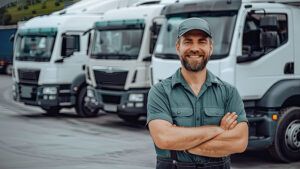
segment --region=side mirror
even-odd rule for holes
[[[87,38],[88,43],[87,46],[86,55],[90,54],[89,53],[91,42],[91,33],[88,34],[88,40]]]
[[[61,56],[64,57],[70,57],[76,50],[76,41],[75,36],[63,36],[62,43]]]
[[[152,58],[152,56],[150,55],[145,57],[144,57],[142,61],[149,62],[151,62]]]
[[[156,40],[157,41],[160,30],[161,27],[165,20],[165,18],[163,17],[157,17],[153,19],[151,29],[150,27],[151,32],[150,43],[150,48],[149,53],[152,54],[154,50],[156,44]]]

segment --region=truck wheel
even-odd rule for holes
[[[270,147],[269,151],[271,155],[275,160],[288,163],[289,162],[296,161],[300,160],[300,108],[298,107],[290,107],[280,111],[281,116],[278,123],[276,131],[274,140],[274,144]]]
[[[42,107],[42,109],[47,113],[45,114],[52,115],[58,115],[61,108],[59,107]]]
[[[85,98],[87,94],[87,88],[85,85],[79,92],[77,99],[76,105],[75,107],[77,115],[79,115],[81,117],[93,117],[97,116],[98,112],[98,110],[92,110],[87,107],[86,104]]]
[[[135,114],[135,116],[121,115],[119,114],[118,116],[123,120],[129,123],[136,123],[138,121],[139,117],[140,116],[136,116]]]
[[[5,73],[9,75],[13,74],[12,73],[12,71],[13,67],[12,64],[8,64],[5,69]]]

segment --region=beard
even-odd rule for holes
[[[210,57],[205,57],[205,54],[201,54],[200,52],[191,52],[193,51],[189,52],[182,57],[181,62],[185,69],[189,71],[196,72],[202,71],[206,66],[208,62],[209,58]],[[198,56],[199,58],[203,58],[200,61],[196,60],[189,59],[189,55],[190,56],[194,55],[192,56]]]

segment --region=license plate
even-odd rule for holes
[[[26,98],[31,98],[32,88],[33,87],[26,86],[22,86],[21,89],[21,97]]]
[[[117,105],[111,105],[108,104],[104,105],[103,109],[106,111],[115,112],[117,112]]]

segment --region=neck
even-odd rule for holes
[[[181,67],[181,71],[182,75],[186,81],[190,86],[195,86],[193,85],[201,86],[203,85],[206,79],[207,69],[205,68],[202,70],[198,72],[194,72],[186,70],[184,67]]]

